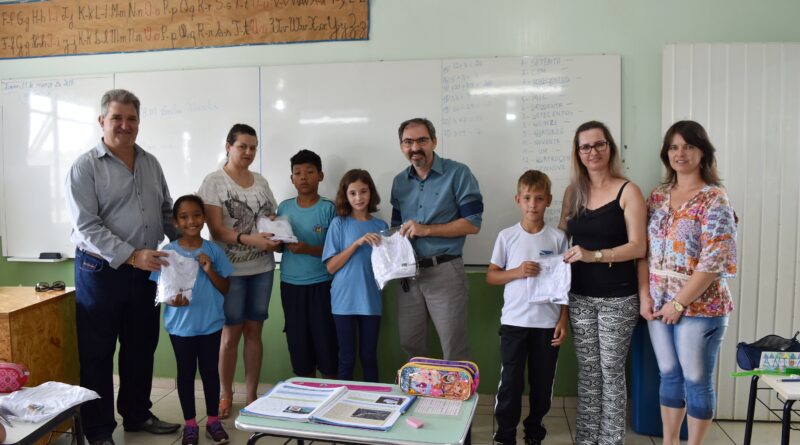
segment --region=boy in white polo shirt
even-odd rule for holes
[[[500,331],[502,368],[500,385],[497,393],[494,413],[498,426],[493,439],[503,445],[516,444],[516,428],[521,416],[521,399],[525,384],[524,374],[527,362],[528,370],[530,413],[524,421],[525,444],[540,444],[547,432],[542,422],[551,405],[552,389],[559,347],[567,336],[568,315],[567,306],[553,303],[529,303],[527,277],[538,277],[542,268],[536,259],[562,254],[569,248],[567,238],[563,231],[545,224],[544,215],[552,200],[551,183],[546,174],[535,170],[528,170],[519,178],[515,200],[522,213],[521,222],[499,232],[489,265],[486,282],[495,285],[505,285]]]

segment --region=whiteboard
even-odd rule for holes
[[[205,175],[216,169],[225,156],[225,137],[233,123],[247,123],[258,129],[259,124],[258,67],[244,68],[130,73],[92,77],[3,81],[3,173],[4,207],[3,255],[12,257],[37,258],[40,252],[60,252],[63,256],[74,257],[74,247],[69,238],[71,220],[67,211],[63,188],[68,169],[77,157],[96,145],[102,135],[97,119],[101,94],[113,88],[129,89],[141,100],[141,121],[137,143],[153,154],[161,163],[173,198],[197,191]]]
[[[484,199],[483,223],[479,235],[467,237],[464,254],[467,264],[488,264],[497,234],[522,218],[514,202],[517,180],[524,171],[531,169],[541,170],[551,178],[553,203],[544,215],[547,223],[557,228],[564,194],[570,175],[573,132],[582,123],[593,119],[606,123],[620,148],[621,97],[620,56],[599,56],[539,57],[445,60],[442,65],[443,109],[442,142],[448,156],[469,166],[478,180]]]
[[[241,68],[116,74],[114,87],[127,89],[137,95],[141,102],[141,121],[137,143],[157,158],[162,166],[173,201],[182,195],[195,193],[199,188],[205,176],[220,167],[225,158],[225,140],[228,132],[235,123],[249,124],[257,130],[259,125],[258,67]]]
[[[553,180],[554,203],[548,211],[548,222],[556,224],[563,192],[568,180],[572,132],[582,121],[596,119],[606,122],[619,143],[621,107],[619,56],[538,57],[399,61],[130,73],[67,80],[75,86],[69,96],[59,88],[42,89],[42,80],[3,81],[3,185],[5,198],[3,255],[33,258],[43,251],[58,251],[71,257],[74,248],[69,240],[69,223],[62,188],[66,170],[77,156],[95,145],[101,135],[96,120],[100,95],[111,87],[131,90],[142,100],[141,123],[137,142],[160,160],[173,198],[196,191],[205,175],[217,168],[224,157],[224,138],[233,123],[247,123],[259,130],[260,164],[252,168],[264,174],[279,201],[296,195],[290,180],[289,158],[303,147],[321,154],[325,176],[319,192],[333,200],[340,177],[350,168],[364,168],[371,172],[382,198],[379,217],[389,222],[391,214],[390,193],[393,176],[409,166],[399,147],[397,132],[400,122],[413,117],[428,117],[438,129],[438,155],[468,164],[481,185],[485,208],[481,233],[467,237],[464,255],[466,264],[487,264],[498,232],[520,220],[513,200],[517,177],[529,167],[544,170]],[[22,85],[38,87],[42,98],[83,106],[83,113],[70,112],[71,119],[82,115],[81,137],[73,136],[43,152],[42,143],[28,134],[58,134],[58,119],[37,121]],[[38,169],[43,165],[50,166],[47,175]],[[43,174],[53,180],[41,182]]]
[[[71,223],[64,196],[64,180],[73,161],[97,142],[102,134],[98,122],[100,96],[113,87],[113,76],[101,76],[2,81],[3,211],[3,254],[7,256],[38,258],[40,252],[59,252],[63,255],[74,256],[74,248],[69,239]]]
[[[410,165],[400,151],[397,130],[401,122],[412,117],[428,117],[437,129],[439,155],[465,163],[477,178],[484,198],[485,209],[480,234],[467,237],[464,254],[466,264],[487,264],[498,232],[520,220],[520,216],[513,199],[519,174],[530,168],[544,170],[552,179],[554,202],[547,214],[548,223],[557,225],[564,191],[568,182],[572,136],[575,128],[585,120],[603,120],[619,142],[621,113],[620,56],[576,56],[572,57],[529,57],[331,64],[261,67],[262,113],[265,145],[262,168],[280,199],[296,195],[289,179],[289,158],[301,148],[311,149],[321,155],[326,176],[320,188],[322,196],[334,198],[339,178],[350,168],[366,168],[373,177],[383,202],[378,216],[388,222],[391,216],[390,193],[393,176]]]
[[[735,347],[739,341],[752,342],[770,333],[789,337],[800,328],[800,239],[797,228],[800,223],[800,179],[797,174],[800,163],[800,61],[800,43],[703,44],[668,44],[663,49],[662,128],[664,132],[677,120],[694,119],[705,127],[715,147],[719,173],[739,220],[737,238],[737,277],[729,282],[735,305],[721,348],[717,374],[718,406],[717,417],[721,419],[745,419],[750,380],[729,378],[730,372],[736,371]],[[770,414],[759,405],[755,414],[757,420],[770,420]],[[783,405],[771,397],[771,407],[780,409]]]
[[[320,186],[321,195],[334,200],[340,178],[350,169],[360,167],[369,171],[375,182],[381,201],[378,217],[389,223],[391,219],[390,189],[394,176],[408,164],[401,151],[397,134],[400,122],[421,114],[436,122],[440,120],[439,61],[411,61],[407,62],[361,63],[261,67],[261,82],[263,113],[263,147],[262,168],[278,200],[296,196],[296,192],[290,181],[290,158],[301,149],[309,149],[321,155],[325,177]]]

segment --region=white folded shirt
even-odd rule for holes
[[[71,407],[87,401],[100,398],[96,392],[82,387],[58,382],[50,381],[31,388],[23,388],[4,397],[0,398],[0,407],[10,414],[11,420],[32,423],[42,422],[51,419]]]
[[[540,274],[536,277],[528,277],[526,283],[529,303],[552,303],[565,305],[568,304],[568,294],[571,283],[571,268],[570,264],[565,263],[563,254],[554,256],[542,257],[535,260],[540,266]]]
[[[182,294],[190,302],[192,298],[192,290],[198,274],[199,268],[199,264],[195,258],[188,258],[181,255],[177,251],[168,250],[169,255],[161,258],[166,260],[169,265],[161,268],[157,289],[156,304],[161,303],[171,303],[178,294]]]
[[[405,237],[401,236],[399,232],[395,231],[391,236],[381,235],[381,244],[372,248],[371,261],[374,275],[377,283],[381,290],[387,282],[393,279],[413,277],[416,276],[417,267],[415,255],[410,241]]]
[[[297,243],[298,240],[294,234],[290,223],[288,219],[284,217],[278,217],[273,220],[263,217],[258,219],[257,224],[257,231],[265,233],[271,233],[274,235],[269,239],[276,241],[281,241],[287,243]]]

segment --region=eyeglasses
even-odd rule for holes
[[[46,282],[37,282],[35,286],[35,292],[43,292],[52,290],[57,291],[64,290],[66,286],[65,285],[64,281],[56,281],[51,284]]]
[[[408,148],[412,147],[415,143],[418,145],[422,146],[427,144],[431,141],[431,137],[419,137],[421,138],[413,139],[408,138],[402,140],[401,143],[403,146]]]
[[[583,154],[588,154],[593,148],[597,153],[602,152],[607,149],[609,145],[609,141],[599,141],[593,144],[586,144],[578,146],[579,152]]]

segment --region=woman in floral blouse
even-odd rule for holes
[[[674,124],[665,135],[660,155],[666,170],[665,182],[653,190],[648,199],[648,262],[639,261],[640,312],[646,318],[661,374],[660,399],[664,444],[678,444],[681,424],[688,411],[689,443],[696,444],[702,443],[713,418],[716,401],[713,383],[714,370],[721,342],[728,324],[728,314],[734,309],[726,280],[736,275],[736,218],[716,171],[715,150],[702,126],[694,121],[681,121]]]

